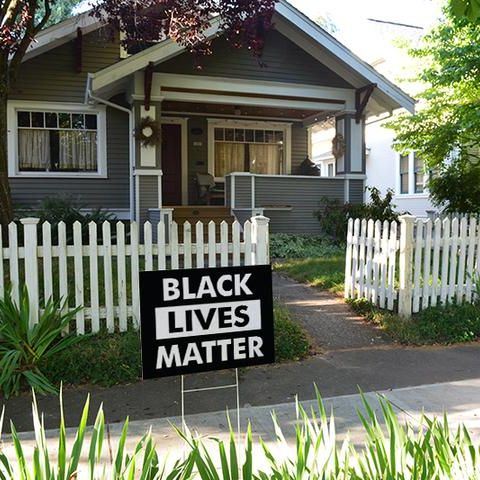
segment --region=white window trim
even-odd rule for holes
[[[414,173],[415,163],[414,161],[415,155],[412,151],[408,155],[408,192],[404,193],[401,193],[400,168],[400,162],[402,155],[397,154],[396,169],[396,181],[395,183],[396,187],[395,191],[396,191],[395,197],[402,198],[428,198],[429,194],[428,189],[426,185],[427,174],[425,174],[424,181],[424,188],[423,192],[415,192],[415,171]]]
[[[107,149],[106,126],[106,106],[96,106],[94,107],[84,104],[24,101],[8,101],[7,113],[8,141],[8,178],[108,178],[107,167]],[[17,110],[26,110],[31,111],[58,111],[97,114],[97,172],[20,172],[18,166],[18,133]]]
[[[225,177],[215,177],[215,144],[214,128],[238,128],[272,130],[282,131],[284,135],[285,175],[291,175],[292,139],[292,123],[280,122],[276,123],[260,121],[237,120],[235,119],[229,120],[213,118],[208,118],[208,172],[214,176],[216,181],[223,182]],[[250,173],[248,172],[238,172],[241,173]]]

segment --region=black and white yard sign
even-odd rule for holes
[[[272,283],[271,266],[255,266],[140,272],[141,325],[143,378],[147,379],[175,375],[272,363],[274,358]]]

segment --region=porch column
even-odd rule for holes
[[[134,102],[135,120],[135,127],[136,131],[140,130],[142,124],[148,123],[147,119],[152,122],[153,128],[144,128],[144,134],[159,135],[156,144],[154,140],[150,145],[144,145],[146,144],[137,138],[136,142],[135,189],[136,220],[142,223],[149,219],[149,210],[154,209],[160,209],[162,206],[162,181],[161,158],[161,102],[157,101],[152,101],[147,109],[143,101],[137,100]]]
[[[361,203],[363,200],[363,193],[365,185],[365,167],[366,163],[365,140],[365,118],[362,117],[361,121],[357,123],[354,112],[343,112],[336,116],[336,133],[340,139],[343,138],[343,154],[336,158],[336,176],[344,176],[345,180],[345,193],[344,198],[345,202]]]

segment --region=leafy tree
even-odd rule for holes
[[[66,0],[62,1],[50,0],[1,0],[0,5],[1,22],[0,27],[0,224],[7,224],[12,218],[12,205],[8,180],[7,139],[7,103],[10,87],[15,81],[21,63],[28,48],[37,34],[51,22],[57,22],[70,15],[74,7],[80,0]]]
[[[237,48],[244,47],[260,58],[264,44],[266,31],[270,28],[276,0],[105,0],[97,3],[92,14],[114,28],[123,32],[123,42],[126,47],[141,44],[146,45],[169,37],[197,55],[211,54],[211,41],[204,33],[214,19],[220,19],[220,27],[231,44]],[[51,22],[58,21],[70,13],[77,1],[73,0],[1,0],[0,5],[1,22],[0,27],[0,224],[7,224],[12,218],[12,204],[8,180],[7,155],[7,102],[11,86],[15,81],[19,67],[28,48],[37,34]]]
[[[453,14],[452,8],[445,8],[445,20],[436,27],[425,38],[422,47],[411,50],[411,54],[420,59],[424,67],[419,79],[426,87],[420,95],[420,101],[417,113],[413,115],[403,114],[389,125],[397,132],[396,149],[402,153],[414,150],[425,160],[429,168],[436,172],[436,180],[431,182],[430,189],[434,201],[450,210],[468,205],[469,211],[480,211],[480,196],[473,197],[473,190],[461,188],[450,203],[448,195],[452,191],[440,177],[445,176],[451,179],[466,175],[478,178],[480,139],[480,86],[478,79],[480,68],[480,28],[465,18]],[[466,185],[471,178],[463,177]]]

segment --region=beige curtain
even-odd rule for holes
[[[217,142],[215,145],[215,177],[222,177],[233,172],[242,172],[246,169],[244,168],[245,152],[245,144],[237,143],[225,143]]]
[[[278,145],[272,144],[249,144],[250,152],[250,170],[252,173],[263,174],[281,174],[281,149]]]
[[[73,131],[60,131],[59,146],[59,168],[62,170],[70,170],[93,171],[97,171],[97,136],[96,132]]]
[[[50,164],[50,140],[49,131],[45,130],[21,129],[18,131],[19,153],[19,170],[26,170],[34,169],[38,170],[45,170]]]

